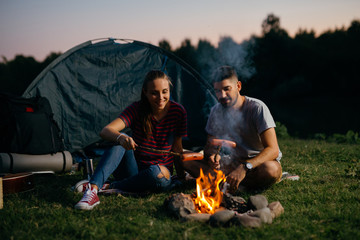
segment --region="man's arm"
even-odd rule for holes
[[[205,175],[213,171],[213,169],[221,165],[215,163],[214,159],[215,153],[214,149],[210,146],[209,141],[212,138],[214,138],[214,136],[208,135],[208,139],[207,143],[204,148],[204,159],[201,161],[188,161],[182,162],[182,165],[187,172],[193,177],[198,178],[200,174],[200,169],[202,169]],[[219,161],[221,157],[220,157],[218,153],[216,159]]]
[[[211,139],[214,139],[215,137],[211,135],[208,135],[207,140],[207,142],[204,148],[204,157],[205,161],[207,161],[211,168],[212,167],[214,169],[219,169],[220,167],[220,161],[221,157],[218,153],[216,148],[210,144]]]
[[[269,128],[260,134],[260,136],[264,149],[255,157],[249,160],[252,164],[254,168],[258,166],[266,161],[271,161],[277,158],[279,153],[279,148],[275,130],[275,128]]]
[[[174,163],[176,171],[177,174],[180,179],[184,179],[185,177],[185,173],[183,165],[180,158],[178,157],[174,157]],[[178,153],[182,153],[183,151],[182,141],[182,137],[180,136],[176,136],[174,140],[173,146],[172,147],[172,151]]]
[[[247,160],[247,162],[250,162],[253,166],[255,168],[260,165],[267,161],[271,161],[277,158],[279,151],[278,143],[275,130],[274,128],[269,128],[260,134],[260,136],[264,149],[255,157],[251,159]],[[242,180],[245,178],[246,174],[246,169],[244,165],[245,164],[240,164],[238,167],[227,176],[227,182],[230,183],[232,189],[237,189]]]

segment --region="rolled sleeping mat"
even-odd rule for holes
[[[0,153],[0,173],[12,173],[31,172],[46,171],[61,172],[65,172],[70,171],[73,163],[73,161],[71,153],[67,151],[63,151],[55,154],[33,155],[26,154],[8,153]]]

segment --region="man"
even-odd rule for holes
[[[252,189],[268,187],[280,179],[282,172],[280,161],[282,155],[279,149],[275,129],[275,123],[267,106],[261,101],[257,99],[248,97],[240,94],[242,86],[234,69],[228,66],[223,66],[216,70],[213,77],[213,85],[218,102],[212,109],[207,123],[206,130],[208,134],[208,140],[204,150],[205,160],[210,167],[214,169],[221,169],[227,177],[226,182],[230,183],[230,190],[235,191],[240,185]],[[219,149],[210,143],[213,138],[229,140],[236,143],[236,148],[230,148],[222,147],[223,153],[219,155]],[[196,171],[193,166],[184,166],[193,176]],[[198,168],[203,168],[205,172],[209,170],[199,163]]]

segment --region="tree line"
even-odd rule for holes
[[[180,47],[173,49],[167,40],[161,40],[158,46],[175,54],[189,64],[210,82],[212,69],[222,65],[231,65],[235,67],[243,84],[243,94],[261,99],[268,105],[276,120],[285,124],[292,135],[303,137],[320,133],[344,133],[348,130],[360,131],[360,114],[358,108],[360,101],[359,93],[360,87],[360,20],[353,20],[349,26],[326,31],[318,35],[312,30],[300,29],[292,38],[281,26],[279,17],[270,13],[261,24],[262,32],[260,36],[253,36],[239,44],[230,37],[222,37],[216,47],[205,39],[200,40],[194,46],[189,39],[183,40]],[[27,57],[20,55],[9,61],[5,58],[0,64],[0,90],[20,95],[37,75],[51,62],[62,53],[52,53],[42,62],[38,62],[32,57]]]

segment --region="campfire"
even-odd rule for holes
[[[194,200],[195,207],[198,213],[205,213],[214,214],[215,210],[219,208],[223,198],[223,193],[220,189],[220,184],[225,183],[226,179],[225,176],[221,170],[214,170],[217,176],[212,176],[209,172],[208,176],[204,175],[202,169],[200,169],[200,176],[196,180],[196,198],[192,199]]]
[[[234,196],[226,192],[226,178],[222,171],[218,170],[214,170],[215,174],[211,174],[205,175],[201,169],[200,175],[196,180],[196,192],[189,194],[177,193],[170,196],[164,201],[164,205],[167,210],[174,215],[184,221],[191,221],[206,222],[213,226],[222,226],[239,225],[245,227],[260,227],[262,223],[271,224],[274,218],[280,216],[284,211],[281,203],[277,201],[269,203],[266,197],[262,195],[258,195],[250,196],[247,203],[241,196]]]

